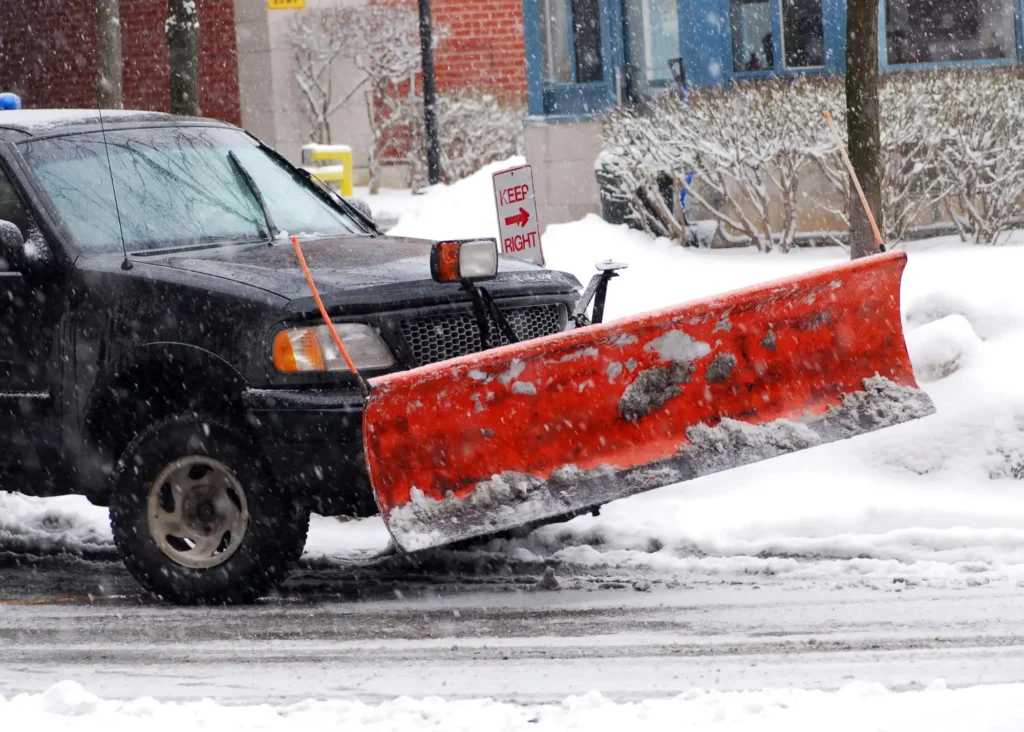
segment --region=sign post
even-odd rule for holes
[[[543,266],[544,260],[541,244],[532,170],[531,166],[526,165],[498,172],[493,175],[493,184],[497,211],[500,236],[499,251],[503,254],[516,257]]]

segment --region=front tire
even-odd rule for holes
[[[252,448],[246,432],[216,418],[193,415],[178,415],[158,422],[140,433],[124,452],[115,470],[110,505],[111,526],[117,548],[129,572],[143,587],[163,599],[180,604],[216,604],[252,602],[282,581],[291,565],[301,554],[308,528],[308,513],[275,487]]]

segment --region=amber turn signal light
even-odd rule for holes
[[[497,275],[498,261],[497,242],[492,239],[438,242],[433,245],[431,256],[431,271],[433,279],[440,283],[471,282],[492,279]]]

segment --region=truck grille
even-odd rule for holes
[[[479,329],[472,312],[467,311],[405,320],[401,321],[401,332],[412,353],[416,365],[420,366],[483,351]],[[513,308],[502,308],[501,311],[521,341],[557,333],[563,329],[562,306],[558,304],[541,305]],[[508,341],[502,336],[495,321],[489,316],[491,339],[500,338],[501,345],[508,345]]]

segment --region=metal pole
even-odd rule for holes
[[[425,132],[427,151],[428,179],[431,185],[441,183],[441,167],[438,134],[438,124],[436,102],[436,82],[432,42],[431,12],[429,0],[418,0],[420,41],[421,47],[423,82]]]

